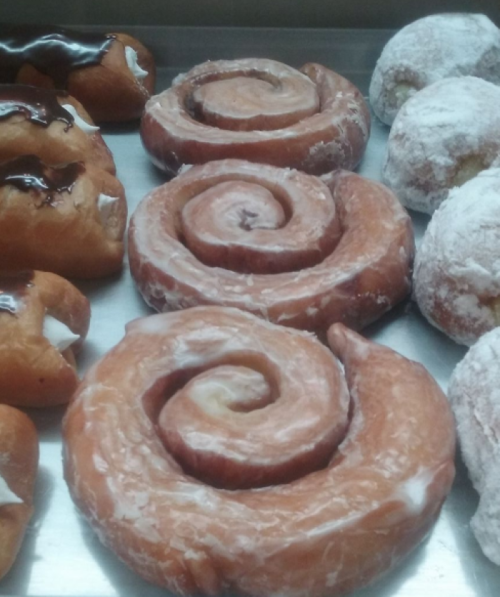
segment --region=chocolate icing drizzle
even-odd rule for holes
[[[47,167],[37,156],[31,155],[16,158],[8,162],[0,164],[0,186],[12,185],[22,192],[34,191],[43,196],[40,206],[53,205],[54,193],[71,192],[73,187],[79,175],[84,172],[85,168],[82,162],[74,162],[58,167]]]
[[[74,118],[58,101],[57,97],[67,97],[67,93],[63,91],[58,91],[24,85],[0,85],[0,120],[4,120],[15,114],[23,114],[29,121],[46,128],[53,122],[57,120],[66,124],[66,130],[73,126]]]
[[[66,87],[68,76],[73,70],[99,64],[116,37],[112,35],[92,32],[76,32],[57,27],[32,25],[14,26],[8,26],[2,25],[0,29],[0,82],[15,82],[17,74],[23,64],[29,63],[42,73],[51,77],[58,88]]]
[[[19,272],[8,272],[0,273],[0,312],[7,312],[14,315],[17,313],[25,298],[29,287],[33,286],[32,282],[34,273],[33,271],[21,271]]]

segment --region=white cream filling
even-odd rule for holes
[[[102,224],[106,226],[109,219],[116,203],[120,199],[117,197],[110,196],[103,194],[99,194],[97,204]]]
[[[132,73],[136,78],[136,79],[141,80],[145,78],[149,73],[143,69],[138,65],[137,60],[137,53],[132,47],[126,46],[125,49],[125,56],[127,64],[129,68]]]
[[[50,315],[45,315],[43,326],[43,335],[55,348],[61,352],[65,350],[72,344],[78,340],[80,336],[73,333],[66,325]]]
[[[0,474],[0,506],[11,504],[20,504],[24,502],[13,492],[10,489],[6,482]]]
[[[78,113],[73,105],[69,104],[63,104],[62,107],[69,113],[70,113],[74,120],[74,124],[84,132],[89,135],[91,135],[100,130],[98,126],[91,125],[83,120]]]

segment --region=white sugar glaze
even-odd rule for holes
[[[373,72],[369,92],[370,102],[376,115],[386,124],[392,124],[402,104],[419,90],[444,78],[468,75],[479,77],[500,85],[500,31],[487,16],[479,14],[448,13],[427,16],[411,23],[399,31],[385,46]],[[456,95],[449,102],[455,101]]]
[[[461,187],[452,190],[448,198],[434,214],[425,233],[416,257],[414,279],[414,292],[421,311],[431,323],[446,333],[459,343],[469,345],[475,342],[482,334],[496,326],[494,301],[500,296],[500,168],[494,168],[484,171]]]
[[[391,187],[405,207],[432,214],[454,186],[459,186],[482,170],[500,165],[500,114],[497,108],[500,101],[500,87],[475,77],[455,77],[440,81],[420,91],[404,104],[397,116],[389,136],[382,174],[384,183]]]
[[[199,367],[220,379],[220,364],[254,367],[255,362],[277,394],[272,403],[247,413],[251,419],[271,420],[282,429],[314,423],[317,397],[321,401],[338,385],[332,382],[340,371],[331,354],[308,334],[276,326],[234,309],[207,307],[165,315],[157,315],[130,323],[125,339],[86,375],[64,422],[66,473],[73,496],[103,540],[140,574],[178,594],[241,592],[251,595],[321,596],[343,594],[365,584],[397,562],[426,535],[452,482],[454,443],[453,422],[447,401],[423,368],[382,347],[370,343],[339,325],[333,327],[329,342],[344,365],[347,384],[354,403],[354,419],[337,453],[324,468],[291,482],[255,489],[229,491],[208,485],[184,473],[178,462],[166,451],[150,413],[156,399],[168,393],[167,378],[173,373]],[[208,428],[219,414],[209,409],[201,415]],[[296,406],[289,401],[290,392],[302,396]],[[399,453],[399,465],[394,467],[394,452]],[[273,437],[266,438],[271,454]],[[239,438],[244,442],[251,425]],[[246,414],[234,413],[243,421]],[[269,460],[282,458],[276,453]]]
[[[4,479],[0,474],[0,507],[4,505],[13,504],[20,504],[24,502],[11,490]]]
[[[482,336],[457,366],[450,380],[448,395],[455,415],[462,454],[473,484],[480,496],[479,506],[471,521],[472,529],[485,555],[500,566],[500,511],[498,497],[500,493],[500,372],[499,368],[500,356],[500,329],[496,328]]]

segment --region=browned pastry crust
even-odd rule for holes
[[[106,276],[121,270],[124,251],[123,238],[126,223],[127,209],[123,186],[113,175],[90,165],[83,167],[69,190],[44,192],[37,189],[22,191],[8,183],[0,187],[0,269],[16,269],[31,268],[54,272],[67,277],[93,278]],[[102,220],[98,204],[100,194],[118,198],[107,218]],[[51,177],[58,170],[47,168]]]
[[[82,103],[95,121],[119,122],[136,119],[141,116],[144,106],[154,89],[156,75],[154,58],[147,48],[135,38],[123,33],[112,34],[115,38],[101,60],[100,64],[92,65],[72,70],[68,76],[65,89]],[[15,82],[49,88],[58,87],[53,78],[27,62],[18,70]],[[137,52],[137,61],[139,66],[148,73],[142,81],[136,78],[127,64],[125,53],[126,45]]]
[[[0,405],[0,475],[5,479],[10,489],[24,502],[20,504],[7,504],[0,507],[0,579],[5,575],[13,563],[21,545],[25,530],[33,511],[33,494],[38,464],[38,440],[36,430],[32,422],[26,415],[14,408],[4,405]]]
[[[29,407],[43,407],[64,403],[68,401],[78,382],[76,370],[75,357],[87,333],[90,320],[90,303],[70,282],[52,273],[34,271],[36,272],[0,272],[0,287],[1,295],[4,299],[8,293],[5,288],[16,288],[14,298],[10,300],[12,309],[1,308],[5,303],[0,303],[0,402],[16,406]],[[46,315],[53,317],[64,324],[75,334],[81,336],[79,340],[61,352],[43,335],[44,319]]]
[[[56,165],[74,161],[82,161],[100,168],[112,174],[117,173],[112,154],[98,131],[88,134],[75,124],[68,126],[67,122],[59,120],[54,120],[47,126],[41,126],[28,117],[27,113],[17,111],[5,119],[0,119],[0,163],[22,155],[36,155],[49,165]],[[44,90],[44,93],[53,94],[53,98],[61,105],[69,104],[73,106],[81,119],[90,125],[94,125],[93,120],[80,102],[73,97],[64,93],[53,90]],[[7,87],[15,92],[16,88],[27,90],[26,86],[11,85]],[[37,91],[35,87],[33,101],[40,103],[43,99],[36,96]],[[0,111],[4,106],[4,100],[0,97]]]

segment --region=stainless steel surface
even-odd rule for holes
[[[0,595],[65,596],[91,597],[132,596],[160,597],[164,592],[144,582],[101,545],[93,532],[78,514],[70,499],[62,474],[60,426],[64,408],[31,413],[41,434],[41,464],[36,493],[36,511],[18,560],[11,572],[0,584]],[[249,55],[258,49],[259,54],[280,58],[294,64],[299,60],[317,60],[337,69],[366,90],[373,62],[387,33],[322,31],[318,37],[314,31],[275,31],[271,34],[262,30],[191,30],[154,28],[148,31],[138,29],[132,31],[150,43],[161,62],[159,89],[165,87],[176,72],[209,57]],[[453,490],[431,535],[402,565],[372,587],[355,593],[353,597],[496,597],[500,594],[500,570],[482,555],[469,528],[469,521],[477,505],[477,499],[461,463],[457,458],[458,471]],[[365,331],[366,335],[424,364],[444,388],[454,366],[466,351],[426,324],[411,302],[406,302]],[[104,281],[78,284],[91,300],[93,315],[88,341],[79,361],[81,372],[120,340],[126,322],[150,312],[134,288],[126,265],[121,275]],[[164,181],[164,176],[151,165],[141,146],[136,125],[105,129],[105,137],[116,158],[119,176],[126,188],[130,213],[146,192]],[[368,150],[358,172],[378,180],[388,129],[374,120]],[[428,220],[426,216],[414,216],[417,239],[421,236]],[[176,43],[175,50],[170,47],[173,38]]]

